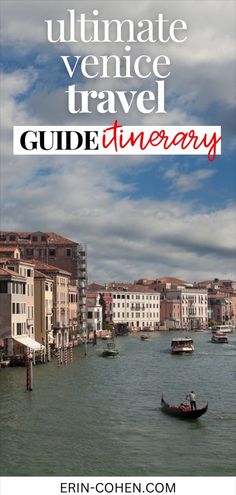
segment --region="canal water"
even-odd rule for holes
[[[25,391],[25,368],[8,368],[0,371],[0,388],[1,408],[0,417],[1,461],[0,474],[11,476],[17,475],[44,476],[187,476],[233,476],[235,464],[235,375],[236,333],[229,335],[230,343],[222,345],[210,343],[210,333],[192,333],[196,351],[191,355],[172,356],[169,351],[171,339],[177,334],[170,332],[152,335],[150,341],[141,341],[139,335],[119,337],[115,340],[121,354],[116,358],[104,358],[99,356],[104,343],[99,341],[96,347],[89,344],[86,358],[82,347],[74,349],[73,363],[57,368],[56,358],[47,364],[34,366],[34,391]],[[181,403],[190,390],[195,390],[198,407],[209,401],[209,412],[195,421],[186,421],[167,416],[160,411],[160,402],[162,391],[169,402]]]

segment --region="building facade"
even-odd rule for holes
[[[103,327],[103,309],[100,303],[100,294],[96,293],[97,292],[93,293],[89,292],[87,301],[88,307],[88,327],[89,331],[98,332],[102,331]]]
[[[52,279],[53,283],[53,316],[52,321],[54,342],[56,347],[61,347],[68,346],[70,339],[69,310],[69,295],[70,277],[70,273],[57,267],[41,262],[38,260],[34,260],[35,268]]]
[[[106,291],[112,299],[112,321],[115,323],[126,323],[131,328],[136,329],[140,329],[147,327],[153,330],[159,328],[160,320],[160,294],[146,286],[137,284],[117,284],[113,283],[108,285]]]
[[[70,240],[53,232],[43,232],[39,231],[33,232],[12,232],[0,231],[0,247],[18,247],[23,258],[28,259],[37,259],[44,263],[56,266],[70,273],[70,283],[76,286],[78,291],[77,308],[78,328],[80,333],[85,334],[87,327],[87,305],[86,301],[87,285],[87,259],[86,246],[82,244]]]
[[[0,266],[24,277],[26,284],[26,292],[25,296],[26,302],[27,322],[27,334],[30,338],[35,339],[34,324],[34,264],[24,260],[17,258],[14,257],[10,258],[0,258]]]
[[[70,283],[69,288],[69,321],[70,335],[74,341],[78,334],[78,321],[77,317],[78,305],[78,293],[77,286],[75,285],[71,285]]]
[[[53,339],[53,279],[50,277],[35,269],[34,282],[34,298],[35,316],[34,320],[35,328],[35,339],[39,342],[47,347],[54,342]]]
[[[165,298],[166,299],[161,299],[160,305],[161,307],[160,311],[161,317],[160,316],[161,321],[161,325],[163,325],[167,329],[177,329],[181,328],[181,303],[179,299],[174,299],[174,298],[169,300]]]
[[[206,328],[208,325],[208,295],[207,290],[203,289],[189,288],[182,288],[177,290],[173,289],[166,290],[166,300],[174,302],[175,301],[180,303],[180,327],[188,329],[197,329]]]
[[[209,294],[208,297],[208,301],[209,319],[210,319],[219,324],[231,323],[233,319],[234,313],[234,309],[232,305],[231,298],[226,295],[222,294]]]
[[[0,267],[0,337],[4,343],[4,352],[6,356],[12,356],[14,353],[14,338],[24,335],[28,336],[27,315],[27,302],[26,279],[24,276],[7,269]]]

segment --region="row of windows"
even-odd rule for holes
[[[187,295],[182,295],[182,301],[185,302],[192,302],[197,303],[197,297],[198,297],[198,303],[201,304],[207,303],[208,298],[207,297],[206,295],[202,296],[195,296]]]
[[[40,236],[32,235],[31,238],[32,242],[37,242],[41,240],[42,242],[46,242],[47,240],[47,236],[43,235],[44,236]],[[18,236],[14,235],[10,235],[9,237],[9,241],[14,241],[18,240]]]
[[[203,315],[204,312],[206,316],[207,315],[208,309],[207,307],[203,308],[204,307],[197,307],[199,308],[194,307],[194,308],[183,307],[182,310],[182,314],[185,315]],[[198,308],[198,312],[197,310]],[[204,310],[205,308],[205,312]]]
[[[24,267],[19,267],[19,273],[20,275],[25,277],[28,278],[33,278],[34,276],[34,271],[33,269],[23,268]],[[18,273],[16,269],[15,270],[15,266],[10,266],[9,264],[8,268],[9,270],[14,271]]]
[[[158,326],[158,322],[141,322],[137,321],[135,322],[131,322],[130,325],[132,327],[138,327],[136,328],[143,327],[153,327]]]
[[[13,302],[12,305],[12,314],[26,314],[26,303],[17,302]],[[34,317],[34,307],[32,306],[28,306],[27,309],[27,315],[28,319],[33,319]]]
[[[127,307],[127,308],[131,307],[132,308],[130,309],[137,310],[141,310],[147,308],[157,308],[160,306],[157,304],[148,304],[148,302],[145,306],[145,304],[140,305],[136,304],[134,307],[132,302],[130,307],[130,304],[128,303],[127,302],[125,306],[125,303],[113,303],[113,308],[118,308],[122,307],[123,308]]]
[[[21,283],[13,282],[12,285],[12,294],[26,294],[26,285],[25,283]]]
[[[26,304],[24,303],[12,303],[12,313],[15,314],[26,314]]]
[[[73,304],[77,303],[77,294],[67,294],[63,292],[64,293],[61,293],[57,294],[57,303],[67,304],[69,303],[73,303]]]
[[[143,299],[141,300],[147,299],[145,300],[150,299],[150,300],[152,299],[154,300],[159,299],[159,295],[149,295],[143,296],[145,295],[123,294],[112,294],[114,300],[115,299],[134,299],[138,300]]]
[[[26,248],[26,255],[29,257],[35,257],[33,256],[37,254],[36,253],[41,257],[47,257],[45,256],[51,257],[53,258],[57,256],[57,249],[55,248],[47,248],[49,249],[43,248],[38,248],[40,249],[29,247],[31,248]],[[65,248],[65,249],[64,253],[66,257],[71,257],[72,255],[72,249],[70,248]]]
[[[19,269],[19,273],[23,276],[29,278],[33,278],[34,276],[34,270],[32,269],[28,269],[20,267]]]
[[[98,311],[88,311],[87,315],[88,319],[100,319],[100,312]]]
[[[128,311],[126,314],[123,312],[122,313],[118,312],[117,313],[113,313],[113,317],[116,318],[136,318],[141,318],[139,317],[146,318],[144,317],[153,318],[158,318],[159,313],[148,313],[146,316],[145,313],[144,314],[143,312],[141,317],[141,313],[137,313],[136,311],[135,316],[133,312],[129,313]]]
[[[183,323],[188,323],[190,320],[188,318],[184,317],[183,319]],[[207,318],[203,316],[204,317],[200,318],[202,321],[207,321]]]

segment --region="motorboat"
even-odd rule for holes
[[[194,344],[192,339],[190,338],[184,337],[186,338],[181,337],[183,338],[173,338],[171,342],[171,352],[172,354],[191,353],[194,351]]]
[[[119,350],[115,347],[115,343],[112,341],[107,343],[107,347],[104,349],[103,350],[101,355],[103,356],[101,357],[114,357],[118,355],[119,355]]]
[[[229,341],[227,335],[222,332],[218,332],[220,331],[213,333],[211,338],[211,342],[216,343],[224,344],[228,344]]]

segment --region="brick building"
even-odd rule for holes
[[[68,239],[53,232],[43,232],[39,231],[33,232],[18,232],[0,231],[0,247],[4,248],[15,247],[19,249],[22,258],[29,259],[37,259],[44,263],[56,266],[70,273],[71,277],[70,284],[77,286],[78,296],[77,307],[78,329],[79,333],[86,333],[87,325],[87,312],[86,301],[87,279],[87,260],[86,247],[80,243],[75,242]]]

